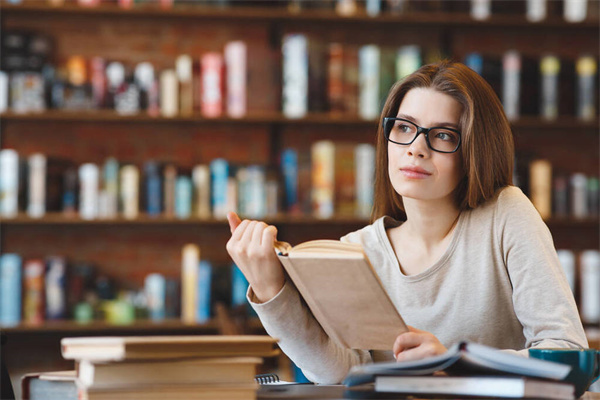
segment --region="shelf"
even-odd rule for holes
[[[266,21],[275,22],[330,23],[354,25],[358,24],[378,25],[394,25],[401,22],[403,26],[448,26],[486,28],[504,28],[515,27],[535,29],[539,28],[582,29],[598,29],[599,21],[589,19],[579,23],[570,23],[559,17],[551,17],[544,21],[537,23],[528,22],[524,15],[498,14],[484,21],[473,20],[468,13],[446,12],[409,12],[397,15],[383,13],[377,16],[371,17],[362,10],[351,16],[341,16],[330,10],[307,9],[296,12],[292,12],[281,6],[269,7],[208,6],[192,5],[176,5],[168,10],[152,5],[137,5],[127,10],[114,5],[103,5],[95,7],[83,7],[71,3],[56,7],[38,2],[25,2],[21,4],[2,4],[1,8],[4,16],[23,15],[29,16],[33,14],[72,17],[88,16],[111,17],[177,19],[233,20],[262,22]]]
[[[339,125],[354,126],[377,127],[378,119],[365,120],[355,115],[349,116],[325,113],[312,113],[303,118],[291,119],[278,112],[270,112],[254,113],[242,118],[233,118],[225,116],[217,118],[207,118],[197,114],[190,116],[162,117],[152,117],[143,113],[132,115],[122,115],[110,110],[96,110],[92,111],[49,111],[37,113],[23,113],[6,112],[0,114],[0,122],[53,122],[134,123],[172,123],[213,124],[252,124],[292,126],[297,125]],[[574,129],[598,132],[600,120],[596,119],[589,121],[583,121],[571,116],[566,116],[550,121],[534,116],[524,116],[519,119],[511,122],[511,126],[516,130],[547,129]]]
[[[132,226],[167,225],[221,226],[226,227],[228,223],[225,219],[200,219],[196,218],[180,219],[173,217],[140,215],[137,219],[126,219],[122,217],[111,219],[84,220],[77,216],[67,217],[60,213],[48,213],[43,218],[33,218],[21,213],[17,217],[0,219],[0,225],[11,226],[27,225],[31,226],[42,225],[66,225],[95,226],[128,225]],[[336,217],[328,219],[320,219],[310,216],[292,216],[280,215],[280,216],[260,218],[267,223],[278,225],[367,225],[370,221],[366,218],[352,217]],[[567,218],[554,218],[544,222],[551,228],[597,228],[600,222],[598,218],[575,219]]]

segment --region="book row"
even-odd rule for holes
[[[130,324],[137,320],[147,319],[158,322],[168,319],[180,319],[187,324],[205,323],[216,316],[216,304],[221,304],[228,309],[240,309],[245,315],[254,315],[246,300],[247,281],[236,265],[216,266],[207,260],[199,260],[200,251],[197,245],[189,244],[183,250],[181,274],[168,275],[150,272],[144,279],[143,288],[132,288],[129,282],[120,282],[102,273],[101,266],[83,262],[74,263],[61,256],[51,256],[44,258],[25,258],[18,254],[7,253],[0,255],[0,326],[12,326],[22,323],[37,326],[45,321],[72,320],[83,324],[95,321],[104,321],[109,324]]]
[[[41,218],[49,211],[62,213],[67,217],[78,215],[85,220],[117,218],[136,219],[143,213],[151,217],[163,216],[181,219],[196,218],[202,219],[225,218],[228,211],[236,211],[242,216],[252,218],[272,217],[282,212],[292,215],[313,215],[320,218],[330,218],[335,215],[369,217],[373,201],[373,182],[375,162],[375,148],[370,144],[336,143],[329,141],[318,141],[313,144],[310,152],[300,152],[292,147],[282,151],[280,169],[273,171],[261,165],[235,165],[221,158],[194,167],[191,172],[169,163],[161,164],[156,161],[147,161],[142,169],[135,165],[121,163],[112,157],[102,165],[87,163],[77,166],[68,161],[49,158],[39,152],[23,158],[13,149],[0,150],[0,216],[7,218],[16,217],[22,209],[32,218]]]
[[[9,109],[17,113],[38,112],[48,109],[81,110],[112,109],[123,115],[145,114],[164,117],[189,116],[197,113],[209,119],[226,115],[235,119],[247,115],[247,60],[251,56],[244,41],[233,41],[226,44],[223,53],[209,52],[199,56],[181,55],[174,61],[175,67],[161,70],[147,61],[131,66],[97,57],[88,60],[80,56],[70,56],[64,65],[53,66],[47,61],[52,50],[48,37],[20,32],[8,32],[3,41],[3,57],[0,75],[0,113]],[[291,119],[304,117],[310,112],[328,112],[332,114],[357,115],[366,120],[378,118],[389,89],[392,85],[424,64],[438,60],[442,56],[437,49],[424,49],[416,45],[404,45],[396,48],[371,44],[362,46],[337,43],[325,43],[319,38],[301,33],[290,33],[282,38],[282,75],[281,108],[283,115]],[[547,120],[553,120],[565,115],[574,115],[585,121],[593,120],[597,114],[597,59],[585,53],[575,60],[563,59],[551,54],[536,58],[524,56],[512,49],[501,57],[475,52],[467,54],[463,61],[487,80],[502,100],[507,116],[514,121],[522,115],[538,115]]]
[[[590,324],[600,324],[600,251],[596,250],[588,250],[577,253],[571,250],[563,249],[559,249],[557,252],[559,260],[566,274],[569,285],[575,296],[583,323]]]
[[[588,15],[593,15],[595,10],[594,1],[582,0],[564,0],[560,2],[547,0],[516,0],[505,2],[501,2],[489,0],[455,0],[451,1],[437,0],[334,0],[330,1],[314,0],[287,0],[268,3],[270,7],[286,8],[291,12],[299,12],[305,9],[314,9],[329,10],[343,17],[349,17],[359,14],[364,14],[374,17],[381,15],[399,15],[412,12],[443,12],[454,13],[458,12],[467,13],[475,20],[485,20],[496,14],[525,15],[529,22],[539,22],[544,20],[549,16],[555,16],[562,15],[566,22],[580,22],[586,19]],[[165,11],[179,5],[207,4],[220,7],[251,6],[256,4],[264,6],[265,2],[248,0],[243,1],[233,0],[116,0],[46,0],[49,5],[60,7],[68,3],[75,3],[82,7],[95,7],[106,4],[115,4],[124,9],[130,9],[139,5],[156,5]],[[38,0],[8,0],[9,3],[17,4],[28,3]]]

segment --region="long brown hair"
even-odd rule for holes
[[[382,216],[387,215],[400,220],[405,218],[402,197],[396,193],[389,180],[387,142],[384,135],[382,122],[384,117],[395,117],[406,93],[413,88],[430,88],[450,96],[462,105],[463,111],[459,124],[462,142],[460,150],[464,175],[454,192],[454,198],[457,206],[461,211],[474,208],[493,197],[499,188],[512,184],[512,178],[514,158],[514,146],[512,132],[501,103],[493,90],[483,78],[463,64],[449,61],[442,61],[435,64],[426,65],[397,83],[391,88],[383,109],[377,135],[377,154],[374,199],[371,221],[374,221]]]

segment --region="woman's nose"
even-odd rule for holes
[[[425,133],[420,133],[416,138],[409,146],[408,150],[408,154],[416,157],[423,158],[428,156],[430,151],[426,140]]]

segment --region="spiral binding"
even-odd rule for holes
[[[262,374],[256,375],[254,379],[256,383],[263,384],[275,383],[280,381],[280,379],[277,374],[273,373],[268,373],[270,374]]]

